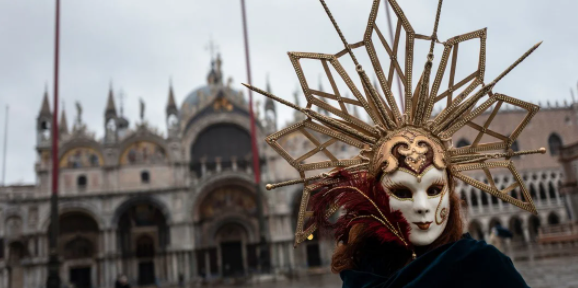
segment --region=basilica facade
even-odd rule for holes
[[[61,116],[59,128],[59,165],[60,169],[58,250],[61,263],[60,276],[64,283],[74,283],[76,287],[112,287],[117,275],[124,274],[135,287],[158,284],[164,286],[226,278],[246,278],[264,271],[271,275],[325,265],[329,255],[318,243],[294,250],[293,245],[294,197],[285,191],[263,192],[262,202],[269,249],[269,267],[260,267],[259,251],[258,198],[253,175],[248,105],[241,91],[233,89],[230,81],[223,81],[221,58],[213,62],[205,85],[190,92],[178,107],[171,87],[168,92],[166,110],[166,132],[162,133],[147,123],[141,115],[141,120],[132,127],[117,109],[113,92],[109,92],[104,113],[105,135],[99,140],[82,121],[80,105],[71,130],[64,112]],[[0,287],[43,287],[47,276],[48,232],[50,228],[51,146],[51,127],[52,111],[45,93],[37,120],[37,161],[34,167],[37,178],[36,184],[1,187],[0,264]],[[265,145],[265,141],[258,141],[263,182],[277,181],[270,171],[278,159]],[[265,115],[257,124],[257,136],[260,140],[276,129],[276,111],[272,102],[265,102]]]
[[[117,275],[124,274],[135,287],[154,285],[169,287],[184,283],[230,279],[247,279],[264,272],[272,277],[286,277],[302,273],[327,272],[334,243],[315,234],[297,248],[293,248],[294,232],[302,188],[289,186],[270,191],[260,187],[263,197],[258,197],[252,162],[248,105],[242,92],[233,88],[230,81],[224,81],[221,59],[216,58],[207,77],[207,83],[186,95],[181,105],[177,105],[172,88],[168,90],[166,110],[166,130],[161,132],[145,121],[143,106],[140,121],[132,126],[117,108],[112,90],[108,93],[104,116],[105,135],[98,139],[82,121],[80,105],[73,125],[69,127],[66,115],[62,113],[59,128],[59,219],[58,252],[61,264],[60,276],[64,283],[74,283],[76,288],[113,287]],[[543,146],[549,148],[548,155],[513,159],[537,204],[538,216],[533,216],[475,189],[459,184],[456,189],[466,204],[468,227],[474,237],[484,239],[498,222],[513,231],[516,243],[527,245],[536,241],[540,227],[566,222],[569,218],[564,199],[557,190],[564,176],[557,158],[561,145],[578,141],[578,122],[576,105],[546,108],[537,115],[516,143],[518,149]],[[0,187],[0,288],[43,287],[47,276],[48,233],[50,229],[51,145],[52,110],[45,93],[37,120],[36,163],[36,184]],[[262,183],[273,183],[299,178],[295,170],[266,145],[265,141],[258,141]],[[261,140],[277,130],[275,105],[267,99],[264,115],[257,120],[257,137]],[[262,267],[259,252],[259,203],[263,207],[269,263],[268,267]],[[516,128],[507,126],[523,116],[521,111],[507,110],[494,116],[503,124],[495,131],[505,133]],[[293,151],[306,151],[314,146],[302,139],[290,138],[282,145]],[[466,145],[479,140],[473,132],[463,131],[455,135],[454,145]],[[333,154],[344,159],[354,156],[353,152],[336,144],[331,147]],[[505,173],[490,180],[496,185],[507,186],[512,181]]]

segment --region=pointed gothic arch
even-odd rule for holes
[[[547,195],[546,191],[542,182],[540,182],[539,185],[539,195],[541,200],[545,200],[547,199]]]
[[[471,205],[473,207],[477,207],[479,205],[478,200],[477,193],[478,193],[476,189],[471,189],[470,193]]]
[[[556,189],[552,181],[551,180],[548,184],[548,189],[549,197],[552,199],[556,199],[557,194]]]
[[[556,212],[550,212],[550,213],[547,218],[548,225],[556,225],[560,224],[560,218]]]

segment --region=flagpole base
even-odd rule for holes
[[[57,255],[56,255],[52,253],[51,254],[49,258],[48,269],[48,276],[46,286],[48,288],[61,288],[61,280],[59,274],[59,263]]]

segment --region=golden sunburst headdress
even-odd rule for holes
[[[267,189],[296,184],[304,184],[296,231],[296,244],[301,243],[316,230],[315,224],[304,227],[307,218],[314,213],[307,210],[311,191],[331,182],[327,169],[364,170],[371,175],[392,172],[400,165],[392,154],[397,153],[406,156],[404,166],[419,174],[428,149],[434,166],[447,168],[451,175],[475,187],[525,210],[536,213],[534,204],[511,160],[513,156],[545,152],[545,148],[529,151],[512,151],[511,146],[531,119],[540,110],[538,106],[493,91],[494,86],[538,47],[540,43],[535,45],[493,80],[487,83],[484,78],[486,55],[486,28],[451,38],[441,43],[437,36],[442,0],[438,4],[433,33],[429,36],[416,33],[396,0],[387,0],[397,19],[393,41],[388,42],[375,21],[382,1],[374,0],[365,32],[360,42],[348,43],[324,0],[320,0],[345,48],[335,54],[290,52],[289,56],[307,100],[307,107],[300,107],[268,92],[249,85],[244,85],[252,90],[302,112],[308,118],[267,137],[266,141],[300,173],[301,179],[267,185]],[[525,109],[527,114],[511,134],[505,135],[490,129],[490,125],[504,103]],[[474,42],[480,43],[477,69],[460,80],[457,76],[456,67],[459,56],[458,47]],[[326,92],[310,88],[300,61],[307,60],[319,61],[333,91]],[[314,147],[298,155],[293,155],[282,147],[283,139],[295,133],[304,135]],[[418,42],[429,44],[429,50],[423,71],[417,85],[413,85],[414,63],[414,50]],[[476,130],[477,136],[471,145],[454,149],[451,139],[452,135],[464,127]],[[359,156],[341,161],[328,148],[338,142],[359,149]],[[491,170],[500,168],[509,170],[515,183],[499,190],[494,183]],[[378,83],[373,84],[355,54],[356,50],[365,50]],[[345,58],[352,61],[361,85],[357,85],[341,63]],[[467,171],[481,170],[487,177],[487,184],[468,176]],[[397,104],[392,89],[395,77],[399,80],[400,92],[404,100]],[[353,113],[352,106],[364,108],[370,119],[368,123]],[[434,70],[434,49],[443,45],[442,56]],[[517,188],[521,189],[522,200],[510,196],[509,192]],[[434,107],[444,106],[440,113],[433,113]],[[339,208],[331,207],[327,212],[328,217]],[[326,161],[319,161],[319,156],[326,157]],[[493,141],[481,143],[490,137]],[[486,117],[479,117],[484,112]]]

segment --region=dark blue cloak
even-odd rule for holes
[[[406,287],[441,287],[446,288],[457,287],[506,288],[528,287],[521,275],[514,267],[511,259],[502,253],[493,246],[473,239],[467,233],[461,240],[441,246],[420,256],[409,264],[387,278],[374,272],[370,265],[360,271],[352,270],[345,270],[340,273],[344,288],[383,288]]]

